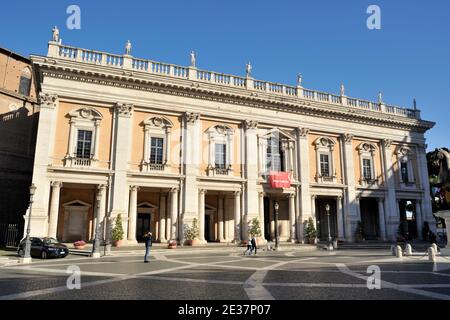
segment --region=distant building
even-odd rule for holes
[[[247,239],[248,223],[255,218],[260,218],[264,239],[273,240],[278,229],[281,241],[304,242],[304,221],[312,217],[316,223],[319,237],[326,241],[329,221],[332,237],[351,242],[361,222],[365,239],[393,240],[403,219],[418,236],[425,220],[433,225],[425,150],[425,132],[435,124],[421,119],[420,111],[385,104],[381,98],[376,102],[346,97],[343,85],[338,95],[303,88],[301,80],[293,86],[258,80],[247,69],[247,76],[237,76],[198,69],[194,66],[181,66],[134,58],[129,43],[125,56],[67,46],[56,40],[50,41],[47,56],[32,56],[32,61],[40,80],[40,114],[33,181],[37,188],[33,207],[32,228],[34,235],[58,237],[61,241],[88,240],[94,238],[97,220],[106,238],[114,218],[121,213],[128,243],[136,243],[149,228],[157,240],[184,239],[184,230],[196,217],[199,222],[201,242],[231,242]],[[279,226],[275,225],[275,203],[277,202]]]
[[[9,226],[19,224],[23,227],[23,218],[28,207],[29,197],[29,187],[31,183],[38,120],[36,111],[37,111],[36,89],[32,67],[29,59],[6,49],[0,47],[0,246],[4,240],[4,235]],[[21,226],[19,238],[23,230]]]

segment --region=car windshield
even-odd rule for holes
[[[59,243],[56,239],[52,238],[44,238],[43,240],[45,244],[57,244]]]

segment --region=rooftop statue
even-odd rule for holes
[[[128,40],[125,46],[125,54],[127,55],[131,55],[132,44],[131,44],[130,40]]]
[[[59,42],[59,36],[60,38],[59,30],[56,25],[52,30],[52,41],[55,42]]]
[[[302,83],[303,77],[301,73],[298,73],[297,76],[297,86],[301,87],[302,85]]]
[[[340,90],[340,94],[341,96],[345,96],[345,87],[343,83],[341,83]]]
[[[247,65],[246,63],[246,73],[247,77],[250,77],[251,75],[252,69],[252,65],[251,67],[250,61]]]
[[[196,53],[193,51],[191,51],[190,55],[191,67],[196,67]]]

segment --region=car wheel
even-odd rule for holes
[[[24,257],[25,253],[23,248],[20,248],[18,252],[18,254],[20,257]]]
[[[43,259],[47,259],[47,252],[46,251],[42,251],[41,254],[41,258]]]

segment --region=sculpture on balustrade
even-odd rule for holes
[[[246,63],[246,73],[247,77],[250,77],[251,76],[252,68],[250,61],[247,65]]]
[[[383,102],[383,96],[382,92],[379,92],[378,95],[378,101],[381,105]]]
[[[59,36],[60,38],[59,31],[59,30],[56,25],[52,30],[52,41],[55,42],[59,42]]]
[[[413,100],[413,109],[416,110],[417,110],[417,102],[415,98]]]
[[[196,67],[196,53],[193,51],[191,51],[190,55],[190,59],[191,67]]]
[[[343,83],[341,83],[340,90],[340,94],[341,96],[345,96],[345,87]]]
[[[125,54],[127,55],[131,55],[132,44],[131,44],[130,40],[128,40],[125,47]]]
[[[440,171],[439,172],[440,183],[442,184],[442,188],[448,190],[450,190],[450,153],[447,151],[443,149],[439,149],[436,157],[439,164]]]
[[[301,73],[298,73],[297,76],[297,86],[300,87],[302,86],[302,82],[303,78]]]

